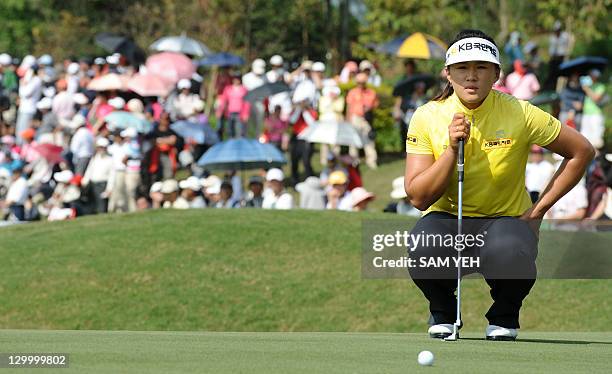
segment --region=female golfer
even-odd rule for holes
[[[456,314],[457,271],[452,259],[456,257],[456,242],[445,240],[457,234],[458,179],[456,170],[459,142],[462,138],[465,145],[465,168],[463,188],[463,235],[465,248],[460,255],[474,261],[463,273],[481,273],[490,287],[493,303],[486,314],[489,324],[484,335],[491,340],[515,340],[519,326],[519,312],[523,301],[535,282],[538,233],[541,220],[548,209],[580,180],[594,155],[594,149],[584,137],[571,128],[561,125],[557,119],[529,103],[491,89],[500,74],[499,51],[493,39],[479,30],[462,30],[447,50],[445,66],[448,82],[442,93],[431,101],[416,110],[410,122],[406,143],[407,147],[405,189],[412,205],[425,212],[411,233],[425,235],[442,235],[444,242],[434,240],[411,250],[410,256],[417,258],[447,257],[451,259],[449,267],[433,266],[431,262],[415,262],[430,265],[410,267],[409,271],[414,281],[428,300],[431,315],[429,333],[431,337],[442,338],[451,334]],[[525,186],[525,170],[531,144],[536,144],[564,157],[564,161],[536,202],[532,204]]]

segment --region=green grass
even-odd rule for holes
[[[361,278],[361,218],[386,218],[390,216],[380,213],[365,214],[334,212],[289,211],[283,212],[252,210],[210,210],[197,211],[154,211],[136,214],[88,217],[71,222],[44,223],[5,228],[0,233],[0,295],[0,328],[8,329],[238,331],[423,332],[428,314],[426,301],[409,279],[371,280]],[[605,280],[539,280],[524,304],[521,320],[523,329],[529,331],[610,331],[612,310],[612,282]],[[476,279],[463,282],[463,315],[466,331],[482,331],[486,325],[484,315],[491,302],[484,280]],[[545,232],[541,243],[556,243],[545,238],[554,232]],[[409,228],[414,221],[406,220]]]
[[[68,369],[44,369],[44,373],[110,373],[129,372],[152,373],[425,373],[598,373],[609,372],[612,367],[612,333],[531,333],[522,335],[522,340],[514,342],[490,342],[475,334],[466,334],[464,338],[456,342],[446,342],[427,338],[424,334],[315,333],[207,333],[185,332],[31,331],[8,330],[0,332],[0,352],[47,352],[66,353],[70,355]],[[415,358],[422,349],[434,352],[434,366],[421,368]],[[20,369],[13,372],[22,373],[27,371]],[[36,373],[42,369],[29,370]]]

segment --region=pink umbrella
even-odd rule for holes
[[[114,73],[110,73],[94,79],[87,85],[87,89],[96,91],[117,90],[126,90],[127,82],[129,78],[125,76],[116,74]]]
[[[40,156],[44,158],[51,164],[56,164],[61,162],[64,160],[61,154],[63,152],[63,148],[59,146],[53,144],[45,143],[33,145],[33,149],[40,154]]]
[[[168,95],[172,88],[172,86],[169,82],[158,76],[153,74],[136,74],[128,81],[127,88],[142,96],[159,96],[164,97]]]
[[[196,69],[195,64],[186,56],[180,53],[168,52],[162,52],[149,57],[146,62],[146,67],[148,72],[159,76],[165,80],[174,84],[183,78],[190,79]]]

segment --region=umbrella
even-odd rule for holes
[[[219,139],[217,133],[207,124],[201,124],[189,121],[178,121],[171,124],[170,128],[180,136],[186,139],[190,138],[194,140],[197,144],[203,144],[212,145],[218,143]]]
[[[444,60],[447,48],[447,45],[441,40],[431,35],[419,32],[418,32],[404,38],[396,38],[376,48],[375,49],[385,53],[396,55],[398,57],[407,58],[430,59],[437,59]]]
[[[273,145],[261,143],[254,139],[240,138],[224,141],[213,146],[199,159],[198,165],[211,169],[218,169],[225,170],[230,169],[239,170],[278,167],[286,163],[286,160],[282,153]]]
[[[111,33],[104,32],[96,35],[95,38],[95,43],[107,51],[113,53],[119,53],[127,58],[133,65],[137,65],[141,63],[145,60],[145,52],[129,37]]]
[[[65,159],[61,155],[63,151],[63,147],[48,143],[43,143],[34,145],[33,149],[42,157],[47,160],[49,164],[56,164],[61,162]]]
[[[303,139],[313,143],[321,143],[335,145],[355,146],[359,148],[363,147],[362,139],[353,126],[347,122],[328,122],[317,122],[313,125],[306,128],[303,132],[298,135],[298,139]]]
[[[152,124],[144,119],[137,116],[133,113],[124,111],[114,111],[105,116],[104,120],[107,124],[108,129],[112,131],[123,129],[130,127],[135,128],[138,132],[142,133],[146,133],[150,132],[152,128]]]
[[[161,52],[175,52],[195,56],[204,56],[209,55],[212,53],[207,46],[197,40],[187,37],[185,33],[183,33],[179,36],[168,36],[160,38],[150,45],[150,49]]]
[[[583,56],[565,62],[559,65],[559,74],[567,76],[573,72],[583,73],[595,68],[602,70],[606,68],[608,61],[605,57],[589,56]]]
[[[139,74],[134,75],[127,83],[127,88],[131,90],[139,95],[144,97],[149,96],[157,96],[164,97],[168,95],[172,89],[172,85],[157,75],[151,74]]]
[[[529,101],[532,105],[536,105],[537,106],[551,103],[559,100],[559,95],[554,91],[546,91],[540,93]]]
[[[190,79],[195,71],[195,66],[191,60],[183,54],[171,52],[162,52],[149,57],[146,62],[146,66],[148,73],[154,74],[159,76],[165,80],[174,84],[181,79]]]
[[[127,88],[128,78],[125,76],[113,73],[109,73],[97,78],[95,78],[87,85],[87,89],[96,91],[117,90],[124,90]]]
[[[436,83],[436,79],[433,75],[427,74],[416,74],[400,82],[394,87],[392,95],[402,97],[406,96],[414,91],[414,86],[419,82],[424,82],[426,86],[426,90],[435,85]]]
[[[218,66],[222,67],[231,66],[239,66],[244,64],[244,60],[239,56],[224,52],[211,55],[204,58],[199,61],[199,65],[204,66]]]
[[[385,43],[381,44],[369,44],[368,47],[378,52],[392,55],[396,53],[402,44],[406,39],[408,35],[404,34],[405,35],[400,36]]]
[[[289,91],[291,90],[289,86],[282,82],[275,82],[273,83],[267,83],[252,90],[247,93],[244,99],[251,102],[260,101],[268,97],[278,93]]]

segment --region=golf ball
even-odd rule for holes
[[[432,352],[428,351],[421,351],[418,355],[417,359],[419,364],[425,366],[429,366],[433,365],[434,360],[434,356]]]

